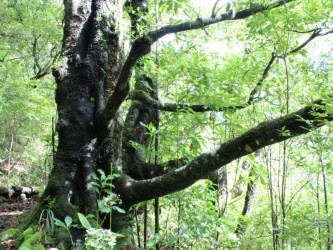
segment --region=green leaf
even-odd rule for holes
[[[252,164],[253,163],[255,162],[255,158],[253,153],[252,153],[248,155],[248,157]]]
[[[67,228],[65,224],[65,223],[58,219],[54,218],[55,225],[59,226],[60,227]]]
[[[103,181],[106,177],[104,171],[101,169],[96,170],[99,172],[101,176],[100,175],[100,180]]]
[[[114,207],[112,208],[120,213],[125,213],[127,212],[123,209],[117,206],[112,206]]]
[[[99,209],[101,213],[110,213],[111,211],[110,207],[100,207],[100,209]]]
[[[66,216],[65,218],[65,222],[67,227],[71,227],[69,226],[71,225],[73,221],[71,217],[70,216]]]
[[[230,11],[232,6],[231,3],[228,3],[226,6],[226,10],[227,12]]]
[[[261,176],[259,176],[259,180],[261,184],[264,189],[267,189],[267,184],[265,179]]]
[[[125,237],[126,237],[126,236],[122,234],[114,233],[115,236],[120,238]]]
[[[78,216],[81,223],[84,228],[88,229],[92,228],[91,224],[89,222],[85,216],[86,215],[81,214],[83,213],[78,213]]]

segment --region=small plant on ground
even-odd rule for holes
[[[98,169],[99,176],[92,174],[92,178],[95,180],[91,184],[90,190],[94,190],[98,194],[98,198],[97,202],[98,206],[97,216],[96,217],[98,222],[101,219],[101,224],[103,224],[106,218],[109,216],[109,224],[111,227],[112,214],[112,210],[116,210],[120,213],[125,213],[125,211],[118,206],[116,206],[121,204],[121,201],[117,195],[112,192],[113,185],[112,180],[120,176],[116,174],[105,175],[104,170]],[[102,214],[103,218],[100,218],[100,214]]]
[[[44,240],[46,243],[47,239],[47,232],[52,231],[54,228],[54,220],[55,220],[53,211],[52,210],[52,206],[53,206],[55,201],[53,200],[48,200],[48,204],[46,209],[42,210],[42,211],[39,218],[38,224],[39,226],[38,230],[44,233]]]
[[[126,212],[116,204],[121,204],[121,201],[117,195],[112,192],[113,185],[111,181],[119,175],[114,174],[106,175],[102,170],[98,169],[99,177],[95,174],[91,175],[94,181],[91,184],[90,190],[94,190],[98,194],[98,198],[97,202],[98,206],[98,209],[96,217],[97,221],[102,225],[107,217],[108,219],[111,227],[111,219],[112,209],[122,213]],[[89,250],[102,249],[112,249],[116,244],[117,237],[124,237],[123,235],[114,233],[110,230],[99,228],[93,228],[87,218],[92,215],[85,216],[85,215],[81,213],[77,213],[80,222],[83,228],[86,229],[85,242],[85,249]],[[79,226],[73,223],[73,219],[69,216],[66,216],[64,222],[60,220],[53,217],[54,224],[65,229],[70,237],[71,241],[73,247],[75,247],[74,241],[71,234],[71,228]],[[100,218],[100,213],[104,217]]]
[[[116,244],[116,237],[121,235],[113,233],[111,230],[93,228],[87,219],[83,214],[79,213],[78,212],[78,216],[81,223],[84,228],[87,229],[85,239],[85,246],[87,250],[108,249],[113,249],[113,248]]]
[[[77,225],[76,224],[72,224],[73,220],[70,216],[66,216],[64,222],[58,219],[54,218],[54,224],[66,230],[70,238],[72,246],[74,246],[74,243],[70,230],[72,227],[77,227]]]

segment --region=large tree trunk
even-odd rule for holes
[[[119,125],[115,123],[109,127],[104,124],[96,123],[96,118],[105,106],[104,101],[112,92],[119,74],[121,61],[123,57],[123,50],[119,23],[122,17],[122,1],[98,1],[88,0],[84,1],[68,0],[65,4],[65,22],[63,44],[60,65],[52,71],[57,83],[56,98],[58,117],[57,129],[59,137],[59,142],[54,165],[44,196],[45,200],[49,197],[56,199],[53,208],[57,217],[62,218],[67,215],[73,215],[73,207],[84,213],[96,213],[96,194],[92,191],[87,190],[91,181],[90,174],[95,172],[96,167],[109,171],[110,163],[118,164],[119,156],[120,139]]]

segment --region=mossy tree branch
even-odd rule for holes
[[[122,184],[126,193],[126,200],[123,202],[128,205],[166,195],[183,189],[191,185],[201,179],[206,178],[209,173],[237,159],[260,149],[266,146],[281,142],[296,136],[308,133],[314,129],[319,128],[333,120],[333,114],[326,114],[325,108],[326,106],[323,101],[319,100],[308,106],[288,115],[283,116],[279,118],[263,122],[243,134],[220,145],[215,152],[205,153],[200,155],[187,164],[181,167],[171,171],[161,176],[145,180],[134,180],[125,175],[122,179]]]

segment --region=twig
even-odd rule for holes
[[[218,4],[220,0],[217,0],[214,4],[212,11],[211,17],[214,18],[215,17],[217,13],[216,9]]]

